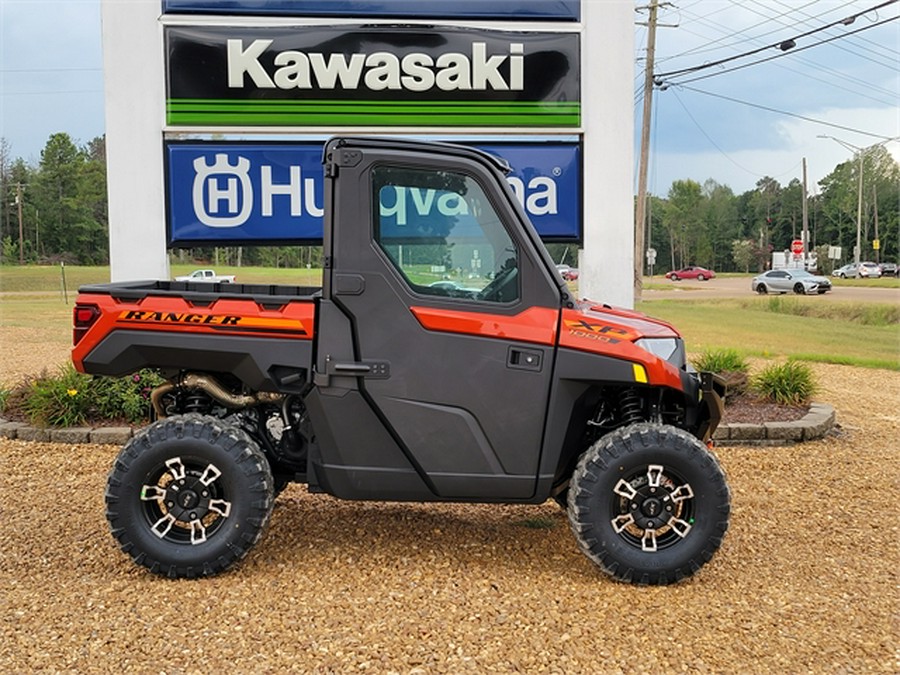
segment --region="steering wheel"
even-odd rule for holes
[[[504,302],[505,291],[509,285],[515,281],[518,274],[518,267],[514,265],[500,271],[495,277],[477,296],[479,300],[496,301]]]

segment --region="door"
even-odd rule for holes
[[[475,154],[454,156],[406,148],[365,148],[353,167],[340,166],[332,187],[333,219],[330,245],[333,263],[326,291],[351,325],[355,364],[354,385],[417,472],[438,498],[526,499],[534,494],[553,368],[560,300],[559,287],[542,249],[536,249],[532,232],[500,173]],[[329,344],[329,334],[320,334],[320,344]]]

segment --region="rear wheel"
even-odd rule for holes
[[[244,557],[261,536],[272,510],[273,502],[273,481],[269,464],[257,445],[246,433],[211,417],[191,414],[168,417],[153,424],[132,439],[122,450],[109,476],[106,490],[107,516],[113,536],[135,562],[158,574],[173,577],[197,577],[222,572]]]
[[[699,440],[682,430],[670,426],[642,423],[622,428],[604,436],[583,454],[571,479],[568,494],[568,518],[582,551],[606,573],[619,580],[640,584],[669,584],[691,576],[710,560],[720,545],[729,523],[730,496],[724,475],[716,459]]]

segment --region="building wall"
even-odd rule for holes
[[[103,0],[102,8],[108,157],[111,277],[115,281],[170,277],[166,247],[166,214],[163,139],[176,133],[165,128],[165,70],[163,56],[163,26],[160,0]],[[620,306],[633,307],[632,275],[633,261],[633,115],[632,108],[633,52],[633,3],[622,0],[586,0],[581,4],[582,58],[582,104],[584,249],[581,257],[580,296]],[[489,22],[493,28],[513,27],[499,22]],[[175,23],[188,21],[185,17],[166,18]],[[234,22],[254,22],[252,18],[243,17]],[[516,130],[505,129],[496,134],[511,134]],[[215,21],[212,17],[192,20]]]

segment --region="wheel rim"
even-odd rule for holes
[[[684,540],[694,525],[694,494],[690,484],[669,468],[651,464],[638,469],[618,481],[612,490],[611,500],[613,517],[610,522],[617,535],[630,546],[651,553],[666,549]]]
[[[757,292],[760,294],[766,294],[767,290],[765,286],[766,285],[760,284],[757,288]]]
[[[203,543],[224,525],[231,512],[231,505],[220,479],[222,472],[214,464],[200,459],[185,457],[173,457],[148,474],[148,482],[141,487],[140,497],[148,528],[160,539],[181,545],[197,545]]]

